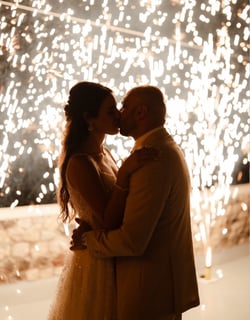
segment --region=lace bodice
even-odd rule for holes
[[[68,186],[70,195],[70,199],[76,210],[77,216],[88,223],[94,229],[99,228],[103,226],[103,222],[100,216],[95,212],[93,210],[86,200],[81,192],[77,190],[68,182]],[[104,192],[108,195],[111,191],[114,184],[116,180],[116,175],[109,172],[105,172],[100,169],[97,162],[91,156],[87,155],[82,155],[86,157],[92,162],[96,169],[99,174],[100,180],[102,184]],[[98,201],[98,199],[95,200]]]

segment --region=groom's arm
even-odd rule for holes
[[[139,256],[143,254],[151,238],[163,210],[169,191],[169,183],[167,177],[166,163],[158,160],[145,166],[139,170],[131,177],[130,186],[125,209],[123,222],[120,228],[110,231],[93,231],[87,232],[85,238],[87,247],[94,256],[102,258],[116,256]]]

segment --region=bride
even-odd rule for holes
[[[118,133],[120,114],[116,107],[116,101],[111,90],[99,84],[90,82],[80,82],[70,89],[68,102],[65,107],[66,122],[59,165],[60,175],[60,183],[58,193],[58,200],[61,210],[61,217],[64,222],[69,221],[77,217],[92,229],[113,229],[121,224],[128,189],[129,175],[154,157],[154,150],[143,149],[135,152],[125,160],[119,170],[108,148],[104,147],[103,142],[106,134],[114,135]],[[64,267],[58,283],[57,293],[55,297],[48,316],[48,320],[115,320],[115,262],[114,258],[98,259],[90,255],[88,249],[68,252]]]

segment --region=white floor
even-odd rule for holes
[[[229,250],[224,250],[224,252],[213,257],[214,264],[212,270],[212,276],[211,280],[205,280],[199,277],[199,285],[201,301],[201,305],[183,314],[183,320],[250,320],[250,269],[249,248],[248,244],[243,246],[239,246]],[[57,279],[53,278],[34,282],[20,282],[15,284],[5,285],[0,285],[0,320],[46,320],[48,309],[56,287]],[[197,257],[197,269],[200,275],[203,271],[203,257]]]

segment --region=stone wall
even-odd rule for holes
[[[66,236],[64,226],[58,219],[58,206],[55,204],[52,205],[28,206],[18,207],[13,210],[0,209],[0,237],[1,241],[0,252],[0,283],[13,282],[19,280],[32,280],[51,277],[59,274],[63,263],[65,254],[69,247],[70,238]]]
[[[0,284],[10,282],[21,280],[33,280],[55,276],[60,273],[64,260],[65,254],[69,248],[70,236],[66,235],[67,231],[62,223],[57,219],[59,210],[57,205],[47,205],[20,207],[14,209],[0,208]],[[219,215],[211,224],[209,242],[212,247],[214,252],[222,250],[226,247],[230,247],[245,243],[249,240],[249,185],[245,184],[239,186],[231,187],[231,196],[225,208],[223,215]],[[199,238],[201,221],[197,221],[194,216],[192,223],[194,239],[194,245],[195,253],[204,252],[204,242]],[[69,226],[69,235],[74,227],[74,223]]]

